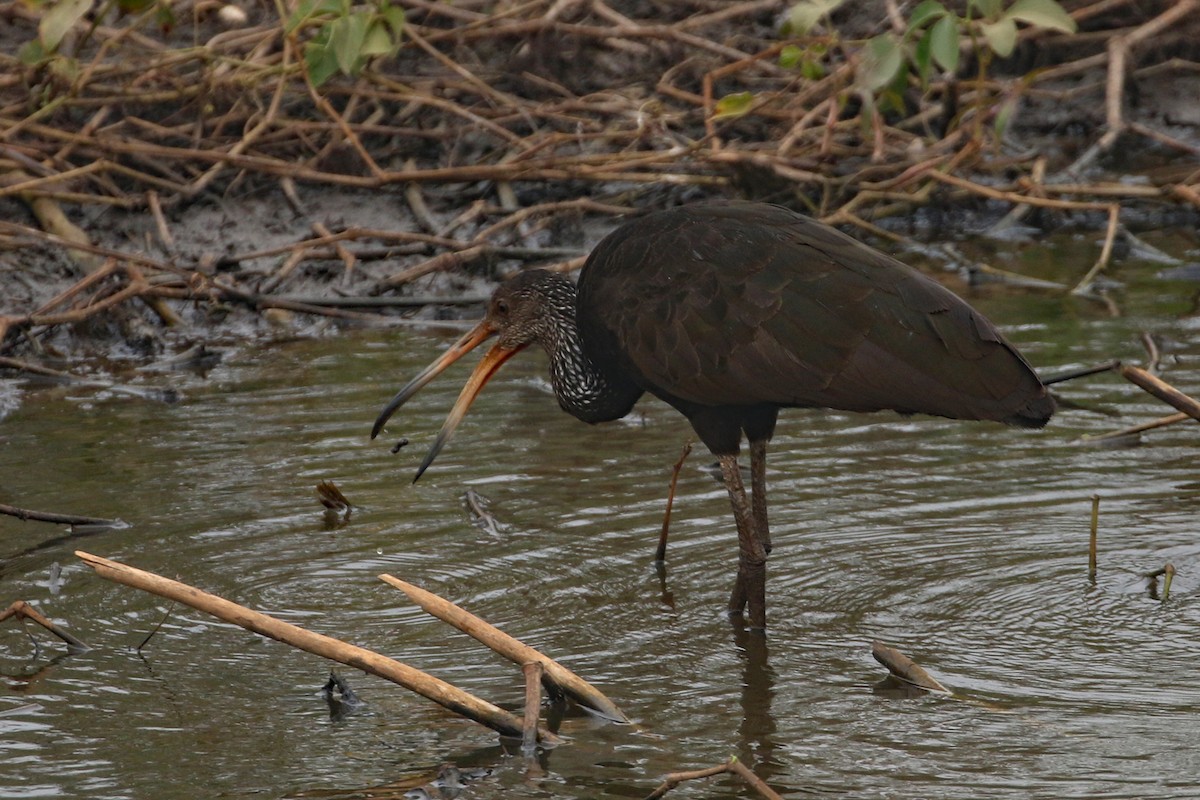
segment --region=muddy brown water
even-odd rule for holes
[[[1101,450],[1075,440],[1172,411],[1111,375],[1062,386],[1064,396],[1119,412],[1120,418],[1066,409],[1041,433],[941,420],[792,411],[784,413],[769,461],[775,544],[769,583],[771,628],[766,638],[736,632],[722,614],[737,555],[725,494],[695,452],[681,475],[666,573],[651,565],[671,465],[690,432],[680,416],[654,401],[626,421],[590,428],[561,413],[550,395],[540,354],[508,364],[420,484],[409,480],[461,385],[462,368],[429,385],[390,425],[386,442],[366,438],[376,412],[400,384],[445,347],[454,332],[405,328],[228,348],[225,360],[205,376],[148,374],[143,380],[179,384],[184,400],[168,406],[90,390],[7,385],[20,406],[0,421],[0,500],[29,507],[123,518],[131,527],[85,535],[0,517],[0,600],[27,599],[95,646],[73,656],[39,632],[40,652],[10,621],[0,629],[0,797],[403,797],[447,764],[487,771],[460,791],[465,798],[645,797],[666,773],[740,757],[786,797],[1194,798],[1200,795],[1200,602],[1200,438],[1191,422],[1147,435],[1140,447]],[[163,617],[164,601],[96,578],[70,555],[75,547],[181,579],[284,619],[384,652],[515,710],[523,697],[519,671],[416,609],[374,576],[386,571],[447,596],[568,665],[604,689],[637,723],[619,727],[569,713],[560,725],[569,742],[531,762],[501,745],[494,735],[390,684],[338,667],[368,705],[364,712],[333,721],[319,694],[329,663],[178,607],[144,650],[133,649]],[[1114,320],[1083,301],[997,291],[973,298],[1045,373],[1113,358],[1142,359],[1137,333],[1146,328],[1182,345],[1164,377],[1200,395],[1199,322],[1187,313],[1197,285],[1159,280],[1161,265],[1131,261],[1121,270],[1123,317]],[[885,673],[869,656],[873,638],[897,645],[959,694],[903,699],[875,687]],[[1080,274],[1095,256],[1095,242],[1085,237],[1021,251],[1025,268],[1044,276]],[[361,508],[340,528],[325,524],[312,487],[331,479]],[[1094,586],[1085,575],[1089,496],[1101,494],[1100,570]],[[750,797],[749,788],[722,780],[682,785],[670,797]],[[1179,569],[1168,603],[1151,599],[1142,575],[1171,561]],[[490,533],[474,525],[462,497],[469,487],[483,495],[501,527]],[[1185,256],[1188,239],[1163,237],[1162,247]],[[65,584],[52,594],[47,575],[57,561]],[[393,456],[388,446],[402,434],[413,443]]]

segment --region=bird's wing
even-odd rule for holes
[[[1031,369],[986,319],[949,291],[901,263],[833,229],[778,207],[734,203],[697,206],[642,219],[599,245],[580,278],[579,317],[585,345],[596,348],[596,356],[622,365],[648,391],[702,405],[752,405],[762,403],[861,410],[891,409],[966,418],[1007,419],[1041,387]]]

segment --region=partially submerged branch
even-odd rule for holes
[[[349,644],[329,636],[318,634],[250,609],[180,582],[81,551],[74,553],[103,578],[171,599],[266,637],[361,670],[398,684],[454,712],[506,736],[521,738],[523,731],[523,720],[508,712],[422,671],[364,648]],[[542,744],[557,743],[558,737],[542,728],[538,733]]]
[[[1142,389],[1194,419],[1200,422],[1200,402],[1175,388],[1165,381],[1138,367],[1130,365],[1122,365],[1117,369],[1122,376]]]
[[[90,649],[88,645],[38,612],[33,606],[25,601],[16,600],[0,613],[0,622],[13,618],[19,620],[27,619],[39,625],[66,643],[72,649],[80,651]]]
[[[781,796],[773,790],[738,759],[734,758],[728,762],[704,769],[672,773],[665,776],[663,783],[647,796],[645,800],[655,800],[662,797],[685,781],[698,780],[724,774],[732,774],[738,776],[766,800],[782,800]]]
[[[117,520],[70,514],[64,514],[31,510],[5,504],[0,504],[0,514],[12,516],[25,521],[38,521],[62,525],[79,526],[100,526],[117,528],[127,527],[127,523]]]
[[[500,655],[520,665],[532,662],[541,663],[543,670],[543,681],[554,693],[566,695],[597,714],[618,722],[629,722],[628,718],[612,701],[596,688],[565,667],[458,606],[432,593],[385,573],[380,579],[403,592],[425,611],[471,636]]]

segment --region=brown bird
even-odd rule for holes
[[[372,439],[401,405],[450,364],[493,335],[498,339],[472,373],[414,480],[418,479],[446,443],[481,389],[503,363],[530,344],[539,344],[549,355],[551,384],[562,408],[582,421],[596,423],[623,418],[646,391],[681,411],[719,461],[739,532],[740,566],[728,609],[737,618],[748,609],[751,627],[766,627],[765,567],[770,545],[766,496],[766,449],[782,407],[806,407],[868,412],[887,409],[1037,428],[1046,425],[1055,403],[1026,360],[986,319],[951,292],[902,263],[827,226],[778,206],[747,202],[711,202],[651,213],[618,227],[598,244],[582,269],[577,286],[564,275],[535,269],[513,276],[494,292],[484,319],[402,389],[381,412],[372,430]],[[748,500],[737,461],[742,437],[749,442],[752,494]]]

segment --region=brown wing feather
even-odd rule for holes
[[[702,406],[754,405],[807,406],[863,411],[886,409],[969,419],[992,419],[1028,425],[1044,424],[1054,406],[1029,365],[986,319],[949,291],[901,263],[833,229],[777,206],[737,202],[696,205],[649,215],[616,230],[596,248],[582,272],[579,287],[578,318],[585,345],[596,362],[627,374],[642,387],[660,396]]]

